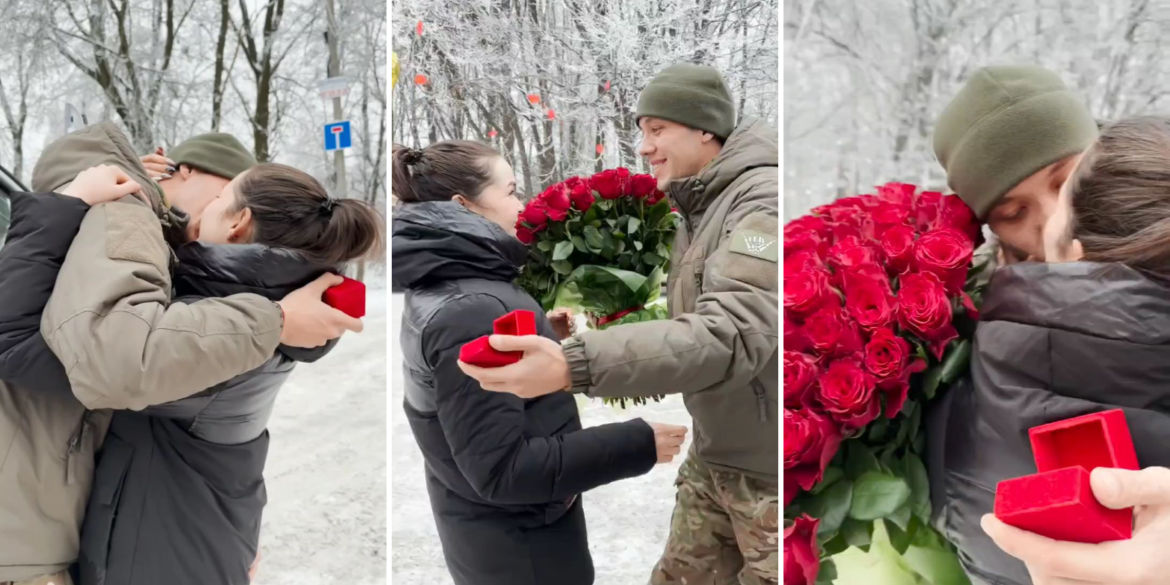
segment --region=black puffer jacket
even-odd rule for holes
[[[405,369],[405,410],[415,438],[425,457],[428,489],[448,567],[458,585],[580,585],[594,582],[579,494],[595,487],[648,472],[657,460],[652,429],[640,419],[582,430],[574,398],[563,392],[526,401],[512,395],[485,391],[457,368],[460,346],[492,331],[492,320],[518,308],[537,312],[539,334],[552,339],[552,329],[537,302],[512,283],[527,249],[497,226],[453,203],[416,203],[401,206],[394,211],[392,249],[393,280],[407,290],[400,335]]]
[[[1024,564],[1001,551],[980,528],[980,517],[992,511],[997,482],[1037,472],[1027,433],[1031,427],[1097,411],[1123,408],[1142,467],[1170,465],[1170,340],[1170,289],[1123,265],[1081,262],[1060,264],[1024,263],[998,269],[992,278],[978,328],[970,378],[953,387],[928,415],[928,464],[936,525],[960,549],[960,558],[975,584],[1020,585],[1031,582]]]
[[[191,397],[134,412],[115,411],[99,460],[82,535],[80,563],[82,585],[217,584],[248,584],[247,572],[257,553],[262,512],[267,499],[263,475],[269,440],[266,428],[278,394],[297,362],[311,362],[323,356],[336,344],[311,350],[283,347],[264,365]],[[179,248],[173,275],[176,301],[186,302],[247,292],[278,300],[316,278],[327,269],[310,264],[295,252],[258,245],[206,245],[195,242]]]

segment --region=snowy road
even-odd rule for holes
[[[370,289],[364,333],[346,335],[333,352],[318,363],[299,365],[279,396],[274,416],[270,424],[271,446],[265,474],[269,489],[261,536],[262,559],[256,585],[373,585],[386,583],[386,342],[387,306],[385,290]]]
[[[656,466],[649,474],[600,488],[585,494],[584,499],[589,535],[598,585],[637,585],[646,583],[651,569],[662,552],[674,499],[673,483],[681,458],[677,458],[673,464]],[[450,585],[452,581],[446,570],[427,496],[423,474],[423,459],[414,441],[401,406],[403,400],[401,358],[397,345],[403,296],[395,293],[392,297],[390,313],[393,387],[390,408],[392,426],[392,568],[395,583],[437,585]],[[582,402],[582,422],[586,427],[642,417],[652,421],[687,425],[691,422],[680,398],[675,396],[661,402],[622,411],[605,406],[598,401]]]

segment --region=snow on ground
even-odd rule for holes
[[[280,394],[270,426],[271,444],[266,470],[268,497],[261,534],[261,561],[256,585],[373,585],[386,583],[386,406],[386,373],[387,297],[385,289],[369,289],[364,332],[345,335],[333,352],[315,364],[299,364]]]
[[[599,488],[583,495],[589,538],[598,585],[639,585],[647,582],[652,568],[663,550],[674,502],[674,481],[682,456],[670,464],[658,465],[648,474]],[[402,294],[393,294],[390,313],[392,394],[390,405],[392,428],[392,567],[394,583],[452,585],[452,580],[447,572],[425,488],[423,457],[414,441],[403,411],[403,376],[398,338],[403,299]],[[678,395],[663,401],[622,411],[604,405],[599,401],[580,400],[582,424],[587,427],[641,417],[651,421],[690,426],[691,420]],[[683,452],[691,442],[689,436]]]

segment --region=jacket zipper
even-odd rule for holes
[[[753,378],[750,383],[754,393],[756,394],[760,422],[768,422],[766,403],[766,396],[764,387],[758,378]]]
[[[89,411],[86,411],[82,416],[77,432],[73,434],[68,443],[67,460],[67,484],[71,485],[76,483],[78,473],[76,467],[85,430],[89,423]]]

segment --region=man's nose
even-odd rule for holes
[[[649,157],[653,153],[654,149],[648,138],[643,138],[640,144],[639,149],[639,154],[644,157]]]

